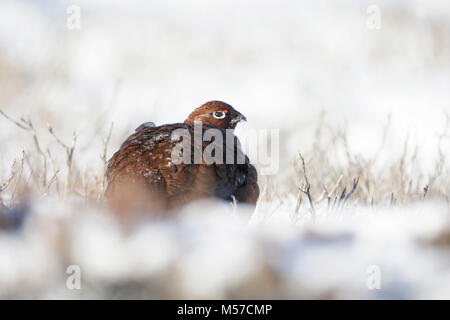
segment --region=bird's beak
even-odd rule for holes
[[[236,124],[242,121],[246,122],[247,120],[245,116],[240,113],[239,113],[231,120],[231,124]]]

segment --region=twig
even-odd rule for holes
[[[103,142],[103,152],[101,156],[101,160],[103,161],[103,167],[102,182],[101,191],[99,195],[99,199],[100,198],[102,197],[104,192],[105,192],[106,181],[106,177],[107,161],[108,148],[114,125],[114,122],[111,122],[110,128],[108,134],[106,138]]]
[[[49,149],[47,149],[47,157],[48,157],[50,161],[50,165],[54,176],[55,176],[56,190],[58,196],[60,196],[60,185],[59,180],[57,176],[57,172],[58,174],[60,170],[56,170],[55,164],[53,158]]]
[[[34,169],[29,156],[25,151],[24,158],[24,162],[28,167],[30,171],[29,180],[26,182],[31,183],[32,183],[36,189],[37,190],[41,190],[41,188],[40,184],[41,184],[45,187],[46,181],[42,181],[42,183],[39,182],[40,176],[39,178],[39,173]]]
[[[321,196],[317,202],[318,202],[322,201],[325,197],[325,196],[329,199],[330,199],[332,194],[335,193],[335,192],[339,185],[343,177],[343,174],[341,174],[335,184],[333,188],[329,191],[328,190],[324,184],[322,184],[322,186],[324,189],[324,191]]]
[[[391,195],[390,202],[390,206],[392,207],[394,206],[396,202],[396,198],[394,196],[394,192],[392,192]]]
[[[56,180],[57,182],[57,174],[61,171],[57,170],[56,173],[55,171],[52,177],[47,184],[46,189],[46,190],[42,196],[40,197],[44,197],[49,194],[50,189],[52,185]]]
[[[302,192],[300,189],[298,193],[297,200],[295,210],[295,214],[297,214],[299,210],[303,199],[302,198]]]
[[[423,190],[424,190],[423,201],[425,199],[428,193],[429,187],[429,185],[426,185]]]
[[[299,188],[299,190],[305,194],[306,194],[310,204],[311,209],[312,217],[315,218],[316,214],[315,208],[314,207],[310,190],[311,188],[311,184],[310,184],[307,176],[306,171],[305,161],[300,152],[299,155],[299,156],[301,160],[303,169],[305,183],[305,187],[303,188]]]
[[[112,121],[106,139],[104,139],[103,148],[103,152],[101,156],[102,162],[103,160],[104,167],[106,170],[107,162],[107,158],[108,148],[114,125],[114,121],[113,123]]]
[[[0,185],[0,192],[2,192],[7,189],[10,184],[14,178],[15,176],[14,168],[16,163],[16,159],[15,159],[11,167],[11,174],[7,181],[6,181]]]
[[[339,203],[337,204],[341,204],[342,200],[345,198],[347,187],[344,187],[344,188],[339,198]]]
[[[10,201],[9,207],[13,207],[15,199],[15,196],[19,182],[22,176],[24,165],[25,152],[23,150],[22,152],[21,164],[20,168],[19,173],[16,178],[14,183]]]
[[[19,121],[15,120],[9,116],[2,110],[0,108],[0,114],[18,127],[30,133],[33,139],[34,144],[37,151],[40,155],[42,159],[43,165],[42,180],[42,184],[45,188],[47,172],[46,156],[41,147],[35,130],[32,122],[31,119],[24,119],[22,116]]]
[[[71,168],[73,160],[73,156],[74,154],[76,141],[78,137],[78,133],[77,132],[73,132],[73,136],[72,141],[70,146],[67,145],[58,138],[54,132],[53,128],[52,126],[48,124],[48,129],[50,133],[55,139],[60,146],[65,149],[67,156],[67,168]]]
[[[353,180],[353,186],[351,190],[347,195],[345,198],[344,203],[345,204],[352,194],[353,194],[357,187],[359,182],[359,177],[358,177]]]
[[[65,149],[67,158],[66,161],[68,171],[65,184],[64,191],[64,198],[66,197],[68,193],[71,180],[73,165],[73,159],[75,148],[76,142],[78,137],[78,133],[74,130],[72,140],[70,146],[65,144],[63,141],[58,138],[54,132],[53,128],[49,123],[48,125],[48,129],[50,133],[55,139],[58,144],[64,149]]]

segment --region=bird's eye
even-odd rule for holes
[[[217,119],[224,119],[226,115],[223,111],[217,111],[213,113],[213,117]]]

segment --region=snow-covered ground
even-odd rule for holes
[[[311,147],[324,110],[325,126],[337,130],[345,128],[349,152],[362,161],[378,154],[377,171],[392,166],[402,154],[407,139],[407,153],[413,153],[417,145],[416,166],[406,172],[424,186],[435,171],[449,178],[450,128],[446,127],[446,115],[450,115],[450,3],[446,1],[297,1],[245,0],[240,2],[195,0],[109,1],[2,0],[0,4],[0,109],[15,118],[31,117],[43,150],[50,150],[61,176],[66,173],[65,154],[47,130],[47,122],[64,142],[69,143],[74,130],[79,132],[74,165],[89,181],[102,172],[102,143],[114,121],[108,156],[140,124],[149,120],[158,124],[182,121],[196,107],[212,98],[227,101],[249,119],[236,131],[238,136],[252,129],[279,129],[279,169],[274,179],[285,177],[298,152],[304,153],[309,163],[318,161]],[[260,204],[255,214],[243,208],[234,213],[227,205],[215,203],[196,204],[185,209],[180,218],[163,221],[149,220],[124,232],[103,207],[85,205],[81,196],[71,195],[67,201],[56,200],[54,185],[46,196],[32,195],[25,224],[12,232],[0,231],[0,297],[77,298],[81,297],[270,298],[450,298],[449,239],[449,204],[442,195],[450,195],[449,183],[440,181],[433,198],[391,206],[383,202],[369,207],[366,199],[337,211],[328,211],[324,202],[318,203],[316,220],[311,219],[307,199],[294,218],[297,191],[291,186]],[[37,153],[29,133],[0,117],[0,184],[8,179],[14,159],[20,162],[22,151]],[[68,265],[80,266],[82,290],[68,290],[66,285]],[[81,9],[80,30],[66,27],[75,9]],[[367,27],[375,9],[380,11],[380,29]],[[388,139],[380,150],[389,116],[390,120]],[[345,157],[336,156],[335,165],[345,167]],[[0,195],[7,206],[11,200],[7,190]],[[441,172],[435,167],[438,157],[443,157]],[[30,175],[29,166],[25,165],[24,176]],[[317,196],[321,186],[313,185]],[[54,174],[49,170],[47,180]]]
[[[18,297],[23,298],[187,298],[395,298],[424,298],[441,299],[450,297],[449,232],[449,213],[446,203],[430,202],[393,209],[378,209],[358,208],[336,212],[319,211],[315,222],[305,219],[295,227],[283,210],[279,210],[264,225],[255,215],[249,224],[232,214],[231,208],[215,203],[207,203],[184,209],[180,218],[168,221],[148,220],[124,232],[110,214],[75,203],[60,204],[50,201],[39,201],[33,208],[23,230],[0,234],[0,295],[4,298]],[[73,266],[79,267],[81,290],[70,290],[73,277]],[[440,244],[436,236],[446,237],[446,243]]]

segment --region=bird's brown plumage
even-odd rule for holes
[[[239,202],[255,204],[259,195],[256,170],[250,163],[248,158],[240,148],[239,141],[232,131],[225,129],[234,129],[239,121],[245,120],[245,117],[228,104],[218,101],[211,101],[194,110],[184,122],[159,126],[155,126],[151,123],[146,123],[137,128],[135,133],[128,137],[119,149],[110,160],[107,167],[106,176],[108,186],[105,195],[113,206],[119,211],[163,211],[181,206],[197,199],[214,197],[225,200],[235,199]],[[211,163],[201,158],[199,162],[195,162],[195,145],[194,140],[203,136],[204,132],[209,129],[215,129],[223,138],[223,143],[213,144],[216,148],[213,155],[223,153]],[[174,134],[178,132],[184,132],[191,138],[184,140],[190,142],[190,163],[179,163],[173,159],[174,148],[179,147],[184,135]],[[202,153],[211,142],[205,142],[200,139],[198,146]],[[231,140],[231,145],[226,145],[227,135]],[[226,160],[231,158],[235,160],[231,164]],[[195,127],[201,131],[195,131]]]

